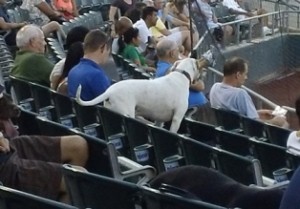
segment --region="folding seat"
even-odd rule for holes
[[[259,186],[263,186],[262,170],[261,166],[260,161],[250,156],[247,157],[238,155],[221,149],[216,148],[215,151],[217,170],[224,174],[245,185],[249,185],[254,184]]]
[[[36,109],[33,96],[32,95],[30,86],[28,81],[23,80],[15,77],[14,76],[10,76],[11,83],[12,87],[12,92],[11,90],[12,96],[13,100],[14,98],[15,103],[19,104],[23,109],[34,112],[36,111]]]
[[[183,152],[181,142],[182,138],[179,134],[173,133],[162,128],[156,127],[152,125],[149,125],[149,128],[151,141],[154,147],[154,150],[156,161],[158,171],[161,172],[177,167],[181,166],[186,164],[185,159],[183,155]]]
[[[244,134],[249,136],[254,137],[257,139],[265,141],[267,140],[265,130],[265,123],[262,122],[258,120],[249,118],[244,116],[241,116],[241,121],[244,133]]]
[[[139,163],[144,165],[147,164],[155,167],[154,150],[153,146],[150,141],[151,141],[149,133],[149,129],[148,125],[144,122],[136,119],[134,118],[126,117],[125,115],[124,120],[124,125],[127,137],[129,144],[131,155],[131,159]]]
[[[89,135],[103,139],[104,137],[102,127],[99,122],[98,111],[96,106],[83,106],[79,104],[74,100],[73,101],[73,105],[75,110],[79,128],[81,129],[81,131]]]
[[[30,209],[77,209],[76,207],[59,202],[45,198],[28,193],[24,192],[18,190],[3,186],[0,186],[0,205],[1,209],[25,209],[23,208]]]
[[[222,149],[238,154],[244,156],[252,156],[253,154],[253,149],[251,145],[250,139],[251,137],[237,133],[236,133],[229,131],[223,130],[219,128],[217,128],[217,143],[216,141],[217,146],[221,148]]]
[[[123,155],[130,158],[131,156],[128,140],[125,131],[124,124],[123,120],[124,116],[120,114],[102,106],[97,106],[98,111],[101,122],[101,124],[103,128],[105,139],[107,142],[111,142],[114,144],[116,149]]]
[[[42,116],[45,117],[50,120],[57,121],[57,117],[54,105],[51,97],[50,88],[40,85],[35,83],[29,82],[32,95],[34,99],[36,110],[37,113]]]
[[[148,187],[143,187],[142,192],[143,202],[147,209],[157,209],[174,208],[195,209],[226,209],[223,207],[219,206],[202,201],[198,199],[188,198],[187,197],[182,195],[182,192],[177,188],[168,189],[171,187],[165,188],[160,188],[160,190],[156,190]]]
[[[89,172],[82,171],[68,165],[63,165],[63,171],[66,183],[70,196],[72,204],[80,209],[90,208],[105,209],[133,209],[139,199],[139,194],[140,188],[135,184],[118,180],[111,178],[99,175],[94,174]]]
[[[70,128],[73,128],[78,127],[78,124],[73,105],[73,102],[71,98],[67,96],[60,94],[53,90],[50,90],[50,92],[53,102],[54,103],[57,116],[57,121],[66,126]]]
[[[190,118],[185,118],[184,120],[186,124],[189,135],[189,137],[190,137],[198,141],[199,141],[210,144],[215,145],[217,136],[217,131],[215,126],[210,124],[199,121],[196,121]]]
[[[38,115],[38,114],[33,112],[22,109],[21,110],[20,116],[16,119],[16,123],[18,127],[19,134],[22,135],[41,135],[41,132],[37,121],[36,118]]]
[[[270,142],[277,145],[284,147],[286,147],[287,143],[287,141],[288,137],[291,132],[291,130],[279,127],[274,125],[268,124],[266,124],[265,127],[267,137]]]
[[[212,168],[216,169],[214,151],[215,148],[209,145],[193,139],[186,137],[182,141],[183,150],[184,156],[186,160],[186,163],[190,165],[198,165],[210,168]]]
[[[211,108],[214,110],[217,122],[217,125],[222,126],[223,129],[237,132],[241,133],[242,132],[240,122],[240,116],[238,113],[220,108]]]
[[[261,162],[262,170],[263,175],[269,178],[273,179],[273,172],[276,170],[283,168],[287,168],[288,166],[288,161],[287,155],[286,148],[276,145],[256,140],[252,140],[254,150],[254,156]]]

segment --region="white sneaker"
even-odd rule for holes
[[[263,34],[264,36],[271,35],[272,35],[272,30],[266,26],[264,26],[263,29]]]

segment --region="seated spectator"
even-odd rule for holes
[[[105,92],[107,88],[111,85],[111,80],[107,76],[104,71],[99,65],[106,63],[109,57],[111,44],[109,38],[106,34],[99,30],[91,30],[86,36],[83,44],[84,56],[77,65],[72,68],[68,75],[68,95],[71,97],[76,97],[76,92],[79,85],[83,86],[81,96],[83,100],[91,100]]]
[[[86,142],[82,137],[74,135],[66,136],[48,137],[50,136],[32,136],[24,135],[18,136],[18,133],[11,121],[11,117],[17,117],[20,112],[17,106],[13,104],[10,98],[2,92],[4,88],[1,85],[0,112],[0,170],[0,178],[3,185],[9,187],[40,196],[64,202],[69,202],[69,198],[67,192],[62,172],[62,164],[67,163],[79,166],[85,166],[88,158],[88,146]]]
[[[50,87],[56,91],[60,81],[63,81],[67,74],[63,75],[63,71],[65,67],[66,58],[69,56],[72,61],[68,65],[66,72],[69,72],[70,69],[79,62],[79,58],[83,56],[81,52],[83,51],[77,43],[77,46],[71,48],[73,49],[69,54],[67,51],[67,57],[59,61],[54,67],[50,75]],[[90,30],[83,26],[79,26],[72,28],[69,32],[66,39],[65,49],[68,51],[70,49],[71,45],[77,42],[83,42],[86,35],[89,31]],[[77,55],[75,49],[79,49],[79,53]],[[78,62],[74,61],[78,59]]]
[[[125,58],[130,60],[139,67],[143,68],[147,71],[154,71],[156,70],[152,67],[147,66],[146,60],[144,56],[140,54],[136,47],[139,47],[140,43],[139,34],[139,30],[136,28],[130,27],[123,35],[121,39],[120,37],[118,41],[119,45],[119,54],[120,54]]]
[[[253,11],[247,11],[240,6],[240,3],[244,0],[223,0],[223,5],[227,7],[229,10],[229,12],[236,15],[236,19],[238,20],[242,20],[248,17],[251,17],[259,15],[265,14],[268,12],[265,10],[260,8]],[[263,27],[263,31],[264,35],[268,35],[272,34],[272,30],[269,28],[268,27],[268,18],[267,16],[259,19]]]
[[[179,50],[177,45],[174,41],[166,39],[162,39],[157,45],[157,54],[158,58],[156,74],[156,78],[163,76],[169,73],[168,71],[174,63],[178,60],[179,54]],[[198,106],[200,106],[207,103],[207,100],[204,95],[201,91],[204,90],[204,83],[200,80],[196,80],[198,81],[193,81],[190,87],[189,93],[188,106],[190,108]]]
[[[109,20],[114,23],[117,21],[120,16],[125,16],[125,13],[130,10],[135,8],[136,0],[114,0],[110,7],[109,16]],[[112,24],[111,29],[111,34],[114,38],[115,34],[116,36],[115,31],[114,24]],[[116,14],[118,13],[118,10],[120,14]]]
[[[59,93],[64,95],[68,95],[68,80],[67,78],[69,73],[71,69],[79,63],[84,54],[83,49],[83,43],[81,42],[77,42],[73,44],[72,44],[67,53],[62,73],[58,80],[58,84],[56,89],[55,90]]]
[[[119,50],[118,40],[120,36],[121,38],[123,34],[131,27],[132,27],[133,23],[132,22],[128,17],[122,16],[122,18],[121,16],[117,22],[116,20],[115,27],[115,33],[116,35],[113,40],[112,47],[112,53],[114,54],[118,54]]]
[[[50,86],[49,77],[52,70],[54,66],[44,55],[45,47],[46,43],[44,39],[44,35],[41,29],[34,25],[26,25],[19,30],[16,37],[16,43],[19,50],[16,55],[14,65],[10,74],[18,78],[37,83],[41,85]]]
[[[289,136],[287,142],[287,147],[288,151],[289,151],[294,154],[299,155],[300,155],[300,131],[293,131]],[[295,103],[296,114],[298,118],[299,124],[300,122],[300,97],[298,97]]]
[[[157,17],[157,10],[153,7],[147,7],[143,9],[142,18],[134,24],[134,27],[138,28],[140,32],[141,44],[140,48],[146,49],[146,46],[149,40],[149,36],[151,39],[152,37],[157,41],[158,41],[163,38],[167,38],[167,39],[175,41],[178,45],[179,46],[183,45],[186,51],[185,54],[189,53],[191,49],[191,40],[189,31],[181,31],[177,28],[171,32],[167,29],[166,28],[162,21]]]
[[[272,117],[272,110],[265,110],[267,109],[260,110],[256,110],[252,100],[248,93],[243,89],[241,87],[244,83],[247,78],[248,70],[248,66],[247,62],[243,59],[238,57],[233,57],[225,62],[223,69],[223,81],[220,83],[215,83],[212,87],[209,95],[211,106],[215,108],[222,108],[237,112],[242,115],[246,116],[253,119],[259,119],[272,124],[279,126],[287,126],[286,118],[279,116]]]
[[[26,25],[26,23],[25,22],[21,23],[12,23],[7,12],[6,3],[7,3],[6,0],[0,0],[0,30],[2,30],[0,33],[1,35],[5,35],[5,33],[9,31],[10,32],[5,38],[5,42],[10,46],[15,46],[16,44],[16,34],[18,29]]]
[[[33,22],[39,26],[40,26],[44,33],[47,38],[51,33],[55,32],[59,32],[63,39],[65,39],[66,35],[63,30],[60,24],[58,24],[63,22],[60,12],[53,10],[48,3],[45,2],[45,0],[23,0],[23,2],[21,6],[21,9],[28,10],[30,18],[28,21]],[[50,21],[50,20],[54,20],[55,21]]]
[[[154,3],[154,7],[158,10],[157,14],[164,24],[166,24],[166,20],[167,22],[168,29],[172,29],[171,32],[176,31],[188,31],[192,30],[193,34],[193,43],[197,43],[199,39],[199,35],[195,25],[193,24],[192,23],[192,28],[190,28],[190,20],[189,13],[185,0],[184,1],[180,0],[176,0],[165,3],[167,2],[160,0],[155,0]]]
[[[73,18],[78,16],[79,14],[77,8],[76,1],[74,0],[54,0],[54,2],[53,3],[55,8],[60,12],[61,12],[62,16],[67,20],[73,19]]]
[[[233,33],[233,29],[230,25],[222,26],[222,24],[218,22],[217,18],[212,10],[211,6],[209,4],[209,0],[195,0],[193,4],[193,12],[195,12],[198,16],[200,18],[204,19],[207,27],[214,35],[216,40],[222,43],[222,42],[226,44],[226,43],[230,41],[230,37],[231,37]],[[221,29],[223,33],[222,35],[217,30]],[[200,7],[200,12],[199,10]],[[224,38],[223,35],[224,34]]]

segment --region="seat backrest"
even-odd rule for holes
[[[255,156],[261,163],[263,175],[270,178],[273,178],[273,171],[277,170],[281,168],[288,167],[287,160],[286,148],[276,145],[264,142],[257,140],[251,140],[254,146],[254,154]]]
[[[22,209],[26,208],[31,209],[77,209],[76,207],[48,199],[24,192],[10,188],[2,186],[0,186],[0,208],[3,209]]]
[[[223,149],[240,155],[245,156],[249,155],[253,155],[250,141],[250,137],[240,134],[229,131],[224,130],[217,128],[218,132],[217,140],[217,144]]]
[[[221,149],[215,149],[216,160],[217,164],[217,169],[224,174],[245,185],[255,184],[259,186],[263,186],[262,173],[260,162],[252,157],[246,157],[235,154]]]
[[[154,125],[149,125],[149,127],[151,142],[154,146],[154,151],[157,164],[157,169],[160,173],[161,172],[165,171],[174,167],[185,165],[185,160],[183,156],[183,154],[181,142],[181,136],[175,133],[173,133],[165,129],[153,126]],[[176,161],[172,166],[172,163],[168,164],[169,158],[173,159]]]
[[[268,124],[265,125],[266,133],[267,137],[270,142],[277,145],[284,147],[286,147],[287,143],[287,141],[288,137],[291,132],[291,130],[279,127],[274,125]]]
[[[223,207],[204,202],[197,199],[188,198],[168,192],[163,192],[153,189],[144,186],[142,190],[143,202],[147,209],[225,209]]]
[[[206,123],[194,120],[189,118],[185,118],[184,120],[187,126],[188,132],[190,137],[198,141],[215,144],[216,143],[217,131],[214,129],[217,128],[213,125]]]
[[[108,143],[109,141],[113,142],[116,146],[116,148],[121,154],[130,158],[131,154],[130,152],[128,140],[125,132],[123,120],[124,116],[116,112],[102,106],[97,106],[99,116],[104,133],[105,139]]]
[[[208,144],[203,143],[190,138],[185,137],[183,141],[182,142],[183,147],[183,151],[186,161],[187,164],[192,165],[200,165],[200,166],[216,168],[215,162],[214,159],[215,159],[214,154],[214,149],[213,147],[208,145]]]
[[[127,117],[125,115],[124,120],[124,125],[126,133],[130,148],[131,153],[134,154],[134,149],[135,147],[149,143],[150,143],[149,138],[149,129],[147,124],[143,122],[133,118]]]
[[[241,116],[241,121],[244,133],[245,134],[252,137],[261,138],[266,138],[265,128],[265,124],[262,122],[258,120],[253,119],[243,116]]]
[[[78,170],[69,166],[70,165],[64,165],[63,171],[66,182],[67,187],[70,195],[72,204],[76,206],[80,209],[90,208],[105,209],[131,209],[135,208],[135,202],[137,199],[140,189],[137,185],[127,182],[117,180],[112,178],[106,177],[83,171]]]
[[[232,130],[239,129],[241,128],[240,123],[240,116],[238,113],[228,110],[226,110],[222,108],[211,108],[214,110],[216,118],[217,124],[217,125],[221,126],[226,130]]]

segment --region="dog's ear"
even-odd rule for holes
[[[204,69],[203,68],[208,66],[208,61],[206,59],[202,58],[198,59],[197,58],[196,63],[197,68],[200,72]]]

